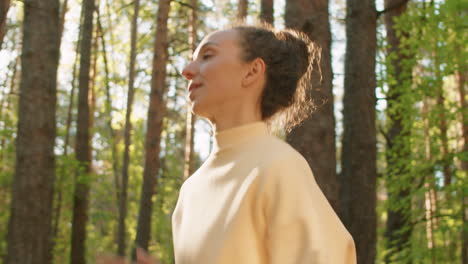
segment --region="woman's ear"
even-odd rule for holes
[[[245,74],[242,80],[242,85],[245,87],[249,86],[256,82],[260,81],[264,79],[266,68],[265,62],[260,58],[256,58],[251,62],[246,65],[247,69]]]

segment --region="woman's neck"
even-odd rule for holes
[[[210,118],[209,120],[212,126],[213,133],[219,132],[224,130],[236,127],[255,122],[262,121],[261,115],[260,111],[248,110],[250,109],[242,108],[237,111],[229,111],[229,114],[221,114],[214,118]]]

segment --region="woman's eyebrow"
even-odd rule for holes
[[[213,42],[207,42],[200,48],[200,52],[202,50],[207,46],[212,45],[219,46],[217,43]]]
[[[207,43],[203,44],[197,52],[196,54],[198,57],[198,55],[202,50],[208,46],[212,45],[216,46],[220,46],[217,43],[213,42],[205,42]],[[193,59],[194,58],[196,57],[192,55]]]

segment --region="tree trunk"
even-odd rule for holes
[[[346,47],[343,110],[343,121],[342,162],[340,202],[341,218],[356,242],[358,263],[366,264],[375,262],[376,250],[376,153],[375,106],[376,102],[375,89],[376,85],[375,74],[376,34],[376,20],[377,14],[374,0],[347,0],[346,31],[347,43]]]
[[[160,0],[157,17],[157,23],[154,46],[153,68],[152,73],[150,100],[147,118],[147,129],[145,141],[145,161],[138,219],[137,228],[137,232],[135,242],[136,246],[140,247],[147,250],[151,232],[151,227],[152,199],[157,181],[157,177],[160,167],[160,145],[163,119],[166,113],[166,109],[164,99],[166,71],[166,66],[168,59],[168,29],[167,24],[170,8],[171,0]],[[135,259],[135,249],[132,253],[132,258]]]
[[[261,0],[260,15],[260,20],[264,22],[268,23],[272,25],[274,24],[274,1],[272,0]]]
[[[313,89],[312,96],[318,102],[323,102],[311,116],[300,125],[292,130],[287,136],[287,141],[305,157],[311,167],[318,184],[336,212],[339,208],[338,199],[339,184],[336,172],[335,122],[334,115],[334,102],[332,90],[332,83],[333,75],[331,65],[331,37],[328,7],[329,2],[318,0],[311,1],[299,0],[286,0],[285,22],[286,27],[293,28],[306,33],[312,41],[316,43],[321,49],[321,59],[319,63],[315,59],[313,66],[314,68],[311,79]]]
[[[88,129],[90,142],[91,142],[94,135],[94,124],[95,122],[94,115],[96,108],[96,87],[97,65],[97,60],[99,52],[99,38],[100,34],[98,28],[96,28],[92,42],[91,59],[90,70],[91,68],[90,77],[90,84],[88,100],[89,110],[89,124]],[[89,151],[89,156],[92,160],[92,143],[90,143]]]
[[[56,108],[56,92],[57,72],[59,53],[59,0],[24,1],[23,45],[21,58],[22,74],[20,88],[17,139],[16,144],[16,167],[12,187],[12,199],[7,240],[8,244],[6,264],[50,263],[52,251],[51,245],[51,225],[53,194],[55,175],[55,166],[54,147],[56,132],[55,116]]]
[[[75,179],[74,208],[73,206],[71,249],[71,264],[82,264],[86,263],[85,255],[86,226],[88,218],[88,207],[89,185],[87,179],[91,166],[89,125],[90,125],[89,104],[88,99],[89,93],[90,71],[91,50],[93,29],[94,0],[83,0],[84,17],[81,35],[80,60],[79,82],[78,107],[76,145],[75,150],[77,160],[80,164],[80,170],[76,172]]]
[[[194,171],[194,135],[195,131],[194,127],[196,119],[196,116],[192,112],[189,107],[187,111],[186,128],[185,150],[184,169],[183,180],[186,180]],[[191,0],[192,10],[191,18],[190,23],[190,42],[192,53],[195,52],[197,43],[197,22],[198,18],[197,14],[198,6],[197,0]]]
[[[387,95],[387,113],[389,126],[386,133],[387,145],[386,153],[387,167],[387,178],[386,182],[387,186],[388,198],[391,204],[397,203],[401,206],[398,209],[388,208],[385,235],[387,242],[386,248],[385,263],[394,263],[398,261],[406,263],[411,263],[410,259],[404,251],[408,250],[412,231],[412,227],[410,223],[409,212],[411,211],[410,186],[409,172],[406,165],[401,165],[401,163],[410,160],[409,138],[409,132],[404,129],[403,123],[409,119],[404,116],[407,112],[401,105],[404,90],[410,82],[412,69],[404,64],[409,58],[401,52],[404,48],[401,43],[401,38],[394,27],[396,19],[406,11],[407,6],[406,3],[397,8],[393,8],[385,14],[384,19],[389,47],[387,51],[388,61],[392,64],[391,74],[396,83],[389,85]],[[384,4],[387,9],[401,2],[401,0],[385,0]],[[405,260],[396,260],[394,256],[404,256]],[[403,32],[402,35],[408,35]],[[404,201],[408,201],[403,205]]]
[[[461,62],[459,66],[461,68],[456,72],[457,78],[457,85],[459,94],[461,119],[462,135],[463,139],[462,152],[464,153],[468,153],[468,106],[466,100],[466,86],[465,79],[467,75],[466,68],[460,65],[465,62]],[[464,264],[468,263],[468,231],[465,227],[461,233],[462,239],[461,237],[462,244],[461,255],[462,263]],[[461,212],[462,226],[466,226],[468,218],[468,193],[466,193],[466,187],[462,191],[462,208]],[[461,160],[461,169],[465,174],[468,173],[468,161],[465,157],[465,159]]]
[[[129,77],[127,101],[127,106],[125,119],[124,142],[123,164],[122,171],[122,181],[119,204],[118,242],[118,249],[117,254],[121,256],[125,256],[126,243],[126,228],[125,221],[127,213],[127,202],[128,174],[128,170],[130,159],[129,150],[131,143],[131,132],[132,126],[131,121],[131,117],[134,94],[135,67],[136,53],[136,43],[138,31],[138,25],[137,21],[139,12],[139,0],[134,0],[134,11],[131,29],[131,45],[130,54]]]
[[[243,21],[245,21],[247,15],[248,9],[248,0],[238,0],[238,14],[237,16],[238,20]]]
[[[425,193],[425,206],[426,228],[427,244],[427,248],[430,249],[432,262],[434,264],[436,263],[436,247],[434,235],[434,230],[436,230],[437,224],[436,220],[437,210],[437,200],[435,186],[435,182],[434,171],[431,167],[427,172],[427,176],[424,183]],[[429,107],[427,98],[423,98],[422,113],[424,120],[424,127],[425,153],[425,158],[427,163],[430,164],[432,163],[431,141],[429,133],[430,126],[429,117]]]
[[[65,16],[68,11],[68,0],[64,0],[60,14],[59,31],[59,36],[60,42],[62,39],[63,32],[65,20]]]
[[[7,15],[10,5],[10,0],[0,0],[0,51],[2,46],[4,37],[6,34],[6,21]]]

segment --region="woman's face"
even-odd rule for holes
[[[189,80],[188,95],[192,110],[196,114],[211,119],[217,115],[221,115],[225,112],[236,108],[243,99],[242,79],[245,73],[245,64],[241,60],[241,51],[238,42],[238,32],[232,29],[231,30],[219,31],[210,34],[203,39],[193,54],[193,59],[183,70],[182,75]]]

